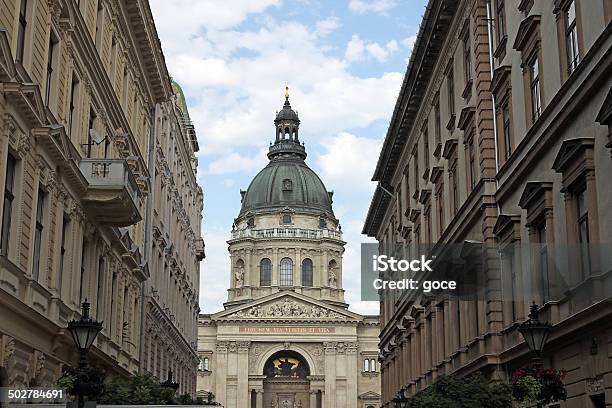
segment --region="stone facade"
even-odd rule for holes
[[[242,192],[242,209],[234,224],[229,246],[231,270],[227,303],[224,310],[212,315],[199,315],[198,350],[201,361],[198,377],[198,393],[205,396],[213,392],[216,400],[228,408],[286,407],[291,408],[351,407],[356,408],[378,407],[380,403],[380,384],[377,343],[380,328],[378,316],[362,316],[350,311],[344,300],[342,260],[345,245],[339,224],[331,209],[331,196],[316,175],[304,162],[306,153],[298,138],[299,118],[290,108],[287,95],[285,105],[275,120],[278,136],[270,148],[270,164],[257,175],[247,190]]]
[[[69,320],[79,317],[81,301],[88,298],[93,316],[104,323],[90,354],[94,363],[112,374],[127,375],[146,369],[164,380],[170,368],[178,374],[182,392],[194,392],[197,357],[195,350],[195,330],[197,314],[198,261],[203,255],[203,244],[199,235],[202,194],[195,181],[193,129],[182,119],[187,113],[172,87],[147,2],[128,3],[111,0],[43,1],[8,0],[0,6],[0,186],[4,198],[0,203],[0,382],[1,386],[54,385],[64,365],[76,364],[75,346],[65,328]],[[170,273],[159,267],[156,234],[172,244],[172,250],[165,253]],[[157,188],[162,174],[168,187],[160,193]],[[144,332],[151,334],[144,343]]]
[[[491,379],[508,380],[508,373],[530,360],[529,352],[518,331],[518,325],[526,319],[530,302],[541,304],[540,319],[554,326],[544,353],[544,366],[567,370],[568,399],[560,407],[612,407],[612,374],[608,349],[612,336],[611,315],[609,286],[612,260],[602,244],[612,242],[612,219],[606,210],[612,202],[608,176],[612,171],[610,131],[612,40],[612,2],[607,0],[539,1],[431,0],[426,11],[373,179],[381,184],[373,198],[363,232],[378,239],[382,251],[400,244],[417,254],[424,242],[434,244],[432,251],[442,251],[446,244],[483,244],[487,249],[479,260],[488,267],[481,280],[484,295],[473,299],[422,298],[410,292],[388,291],[381,292],[381,356],[384,406],[393,406],[392,400],[402,388],[410,395],[428,386],[440,374],[466,375],[479,369]],[[489,36],[488,9],[493,22]]]

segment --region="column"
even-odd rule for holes
[[[346,356],[347,366],[346,370],[347,386],[347,407],[352,408],[357,408],[357,398],[353,397],[358,395],[357,378],[359,375],[359,370],[360,368],[357,361],[357,343],[348,343],[346,347]]]
[[[336,390],[336,343],[332,342],[324,342],[325,356],[325,407],[330,408],[335,408],[336,406],[335,402]]]
[[[263,391],[262,389],[258,389],[257,391],[256,389],[256,407],[252,407],[255,408],[263,408]]]
[[[317,402],[317,391],[315,390],[310,390],[309,392],[310,398],[310,402],[309,407],[312,408],[317,408],[316,404]],[[257,407],[259,408],[259,406]]]
[[[217,345],[216,368],[217,372],[216,383],[216,392],[215,390],[216,401],[220,403],[225,406],[226,404],[226,388],[227,366],[227,362],[228,342],[218,342]]]
[[[249,341],[239,341],[237,344],[237,364],[238,372],[237,397],[237,408],[248,408],[250,397],[248,383],[248,354],[250,343]]]
[[[271,258],[272,266],[272,283],[271,281],[272,286],[279,286],[280,260],[278,254],[278,248],[274,248],[273,251],[272,260]]]

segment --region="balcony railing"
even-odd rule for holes
[[[122,159],[82,159],[79,163],[79,168],[88,183],[88,192],[83,200],[99,223],[118,227],[132,225],[142,220],[138,208],[138,187],[126,161]]]
[[[262,239],[275,238],[289,238],[312,239],[321,239],[325,238],[338,240],[342,240],[342,233],[338,231],[326,229],[317,230],[313,229],[289,228],[271,228],[267,229],[248,229],[232,231],[231,235],[231,239],[250,238]]]

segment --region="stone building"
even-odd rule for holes
[[[612,242],[612,193],[610,186],[612,138],[612,73],[612,2],[608,0],[544,0],[540,1],[432,0],[428,3],[373,179],[379,182],[362,232],[379,240],[381,250],[401,243],[414,255],[423,243],[433,243],[433,254],[452,244],[484,244],[481,261],[488,266],[481,280],[485,295],[472,299],[424,298],[407,291],[382,292],[380,302],[383,329],[380,341],[384,406],[394,406],[391,401],[402,388],[410,395],[430,384],[440,374],[464,375],[479,370],[492,379],[508,380],[508,374],[531,358],[517,328],[526,318],[532,300],[541,306],[540,319],[554,326],[544,350],[544,366],[567,370],[568,399],[556,407],[612,407],[612,372],[609,349],[612,338],[612,312],[609,289],[612,258],[605,246]]]
[[[148,369],[164,381],[169,369],[178,374],[182,392],[195,392],[197,295],[199,279],[197,261],[203,254],[203,244],[199,236],[203,194],[195,182],[193,156],[197,146],[181,94],[175,96],[147,1],[121,2],[114,0],[7,0],[0,5],[0,187],[4,195],[0,205],[0,378],[1,386],[53,385],[64,366],[76,363],[75,347],[65,328],[68,321],[79,317],[81,301],[88,298],[93,316],[105,324],[90,353],[93,363],[113,374],[126,375]],[[162,240],[168,243],[162,257],[168,266],[158,263]]]
[[[291,408],[349,407],[370,408],[380,405],[380,380],[377,360],[378,348],[379,321],[377,316],[362,316],[349,311],[344,299],[342,261],[344,246],[339,221],[333,214],[332,196],[317,175],[305,163],[306,151],[299,138],[299,120],[286,95],[285,104],[274,120],[276,136],[268,151],[269,164],[257,174],[246,191],[242,191],[242,208],[234,223],[229,244],[231,273],[225,310],[212,315],[199,315],[198,347],[201,363],[198,378],[198,392],[204,395],[212,392],[226,408],[286,407]]]

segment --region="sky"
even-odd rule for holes
[[[283,107],[285,82],[289,85],[290,103],[300,116],[300,137],[305,143],[308,155],[307,164],[318,173],[329,191],[334,191],[334,213],[340,220],[347,245],[343,263],[343,282],[346,300],[354,312],[378,315],[378,302],[360,302],[360,242],[373,242],[360,234],[375,186],[371,179],[389,123],[427,0],[149,0],[170,74],[183,88],[191,118],[195,124],[200,150],[198,154],[198,181],[204,192],[204,213],[202,232],[206,247],[206,258],[201,264],[200,308],[203,314],[222,311],[230,281],[230,266],[227,245],[232,224],[240,209],[240,189],[246,190],[251,180],[268,162],[266,154],[269,143],[274,139],[274,113]]]

